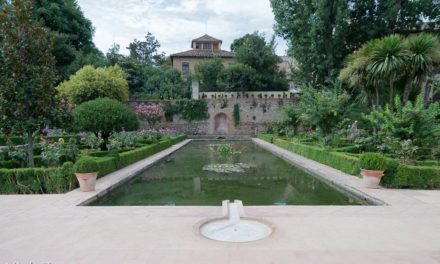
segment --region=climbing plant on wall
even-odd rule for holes
[[[240,122],[240,111],[239,104],[235,104],[233,110],[233,116],[234,126],[238,126]]]
[[[167,121],[172,121],[173,115],[180,114],[184,120],[190,121],[199,121],[204,120],[209,118],[207,101],[200,99],[195,100],[191,99],[182,99],[184,100],[179,100],[174,103],[168,102],[165,104],[163,108],[165,112],[165,117]]]

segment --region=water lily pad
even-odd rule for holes
[[[252,164],[240,163],[231,164],[225,163],[227,164],[211,164],[205,165],[202,169],[205,171],[210,171],[220,173],[244,173],[246,169],[250,169],[254,166]]]

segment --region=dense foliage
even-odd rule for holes
[[[396,33],[404,35],[409,35],[423,31],[438,32],[440,22],[438,15],[440,5],[439,1],[433,0],[402,1],[386,0],[335,0],[309,1],[271,0],[272,9],[275,16],[276,24],[275,28],[277,33],[289,42],[289,54],[299,62],[299,70],[296,75],[297,81],[316,85],[329,84],[338,73],[345,57],[369,40]]]
[[[188,98],[190,93],[190,86],[191,80],[182,80],[180,72],[169,65],[164,64],[158,67],[149,65],[135,58],[125,56],[119,53],[119,45],[115,44],[106,54],[107,60],[109,65],[119,65],[124,72],[128,83],[130,98],[151,99],[177,99]]]
[[[440,135],[440,107],[438,103],[432,103],[427,107],[420,96],[415,103],[409,102],[403,104],[397,96],[394,103],[394,111],[389,106],[376,108],[371,112],[365,116],[368,126],[367,128],[369,133],[363,137],[359,137],[356,143],[362,148],[383,152],[391,155],[407,163],[417,158],[427,159],[437,156],[439,151]]]
[[[77,2],[73,0],[36,0],[33,12],[33,17],[36,21],[49,30],[49,34],[54,38],[54,48],[52,52],[56,60],[56,68],[58,73],[57,82],[63,81],[85,65],[104,66],[105,63],[103,55],[95,46],[92,40],[94,29],[90,20],[85,17]]]
[[[256,86],[252,88],[252,90],[261,91],[280,91],[287,90],[288,87],[285,72],[279,72],[278,65],[281,61],[280,57],[275,54],[275,41],[273,37],[271,41],[267,42],[264,36],[255,31],[253,34],[248,34],[236,40],[232,43],[231,47],[235,52],[235,59],[237,63],[248,65],[256,71],[257,77]]]
[[[91,66],[85,66],[74,75],[67,81],[65,81],[59,85],[58,89],[62,98],[66,98],[71,104],[78,104],[99,98],[103,98],[105,97],[115,99],[123,102],[128,101],[128,85],[124,73],[118,65],[104,68],[94,68]]]
[[[102,98],[86,102],[76,107],[73,112],[73,125],[76,130],[83,131],[93,132],[96,137],[101,137],[103,140],[101,147],[104,150],[108,149],[107,148],[108,139],[114,131],[132,131],[138,129],[139,123],[135,113],[127,107],[127,106],[116,100],[107,98]]]
[[[55,75],[55,61],[52,54],[53,46],[53,41],[48,31],[37,24],[32,18],[32,6],[30,2],[15,1],[15,4],[5,5],[0,11],[0,112],[0,128],[4,134],[23,134],[27,136],[28,166],[34,167],[33,152],[33,134],[48,125],[53,125],[57,119],[58,109],[57,111],[56,91],[54,87]]]
[[[338,126],[345,117],[349,106],[349,95],[336,89],[330,90],[324,90],[318,91],[310,87],[303,87],[301,95],[299,97],[299,102],[284,109],[286,124],[291,126],[295,130],[299,123],[300,122],[304,128],[311,129],[315,129],[323,135],[326,136],[330,134],[334,128]]]
[[[249,66],[245,64],[239,63],[234,63],[220,73],[219,78],[219,83],[222,91],[233,92],[238,92],[253,91],[257,88],[261,87],[256,70]]]
[[[224,67],[220,58],[214,57],[216,58],[209,59],[197,64],[195,68],[197,78],[200,82],[200,90],[208,92],[211,91],[218,91],[219,89],[218,81],[220,73],[223,71]]]
[[[165,117],[167,121],[172,121],[173,115],[181,115],[182,118],[190,122],[193,121],[198,121],[205,120],[209,117],[208,110],[208,106],[206,101],[202,99],[185,99],[181,100],[177,100],[175,103],[169,102],[165,103],[163,108],[165,112]]]

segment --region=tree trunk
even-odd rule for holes
[[[380,101],[379,90],[377,86],[375,87],[376,101],[376,106],[380,106]]]
[[[406,103],[409,99],[410,94],[413,81],[412,79],[408,80],[407,81],[405,84],[403,98],[403,102]]]
[[[103,142],[101,146],[101,151],[107,151],[108,149],[107,144],[109,143],[109,139],[110,133],[105,132],[101,132],[101,136],[103,140]]]
[[[427,76],[428,75],[424,74],[420,76],[419,85],[420,95],[421,95],[424,102],[426,103],[427,101],[426,85],[427,81]]]
[[[35,167],[34,161],[34,157],[33,140],[33,135],[32,131],[28,131],[27,149],[28,159],[28,167],[32,168]]]

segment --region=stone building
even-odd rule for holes
[[[214,57],[219,57],[222,61],[224,66],[227,67],[233,63],[234,57],[234,53],[221,49],[222,41],[206,34],[191,41],[191,49],[189,50],[173,54],[170,55],[172,66],[176,69],[181,72],[183,76],[187,76],[193,74],[195,71],[195,65],[196,65],[204,60]]]

